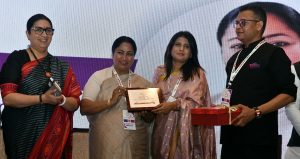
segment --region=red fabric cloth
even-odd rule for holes
[[[54,112],[44,130],[36,142],[28,158],[29,159],[58,159],[62,157],[63,154],[66,159],[72,159],[72,138],[73,116],[73,112],[68,111],[61,107],[56,105]],[[79,103],[79,97],[81,93],[80,88],[77,82],[73,73],[72,69],[69,69],[65,81],[64,85],[63,94],[67,97],[76,97]]]
[[[0,85],[1,91],[2,100],[6,95],[8,95],[9,93],[13,93],[17,92],[18,85],[13,83],[7,83]]]
[[[31,61],[24,64],[21,71],[22,73],[21,79],[22,78],[21,80],[25,79],[26,76],[27,78],[27,76],[32,70],[33,69],[39,64],[37,60],[33,61]],[[41,60],[43,59],[45,58],[41,58]]]
[[[14,83],[5,83],[0,86],[1,90],[1,93],[2,99],[7,95],[11,93],[16,93],[18,88],[18,85]],[[21,80],[25,79],[26,76],[27,78],[27,76],[32,70],[34,68],[38,65],[38,62],[36,61],[30,61],[23,65],[22,69],[21,73],[22,72],[21,78],[22,78]]]

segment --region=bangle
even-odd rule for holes
[[[59,106],[63,106],[66,102],[66,97],[63,95],[62,94],[63,98],[63,102],[59,104]]]
[[[41,93],[39,96],[39,104],[43,104],[42,95]]]

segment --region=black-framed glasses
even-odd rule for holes
[[[46,34],[47,35],[53,35],[54,33],[54,29],[52,28],[46,28],[38,27],[34,27],[30,29],[32,30],[37,34],[42,35],[44,31]]]
[[[236,20],[233,25],[234,28],[237,28],[238,25],[243,28],[244,27],[245,27],[248,22],[258,22],[261,20],[254,20],[242,19],[240,20]]]

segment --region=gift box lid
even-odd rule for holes
[[[217,107],[213,106],[215,107],[205,107],[195,108],[191,109],[191,114],[227,114],[229,110],[228,109],[227,107]],[[239,109],[235,109],[237,110],[232,110],[232,112],[238,112],[242,111]]]

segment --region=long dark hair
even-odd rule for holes
[[[198,59],[198,51],[196,41],[194,37],[190,32],[186,31],[181,31],[179,32],[178,32],[174,35],[173,36],[170,41],[165,52],[164,58],[164,62],[166,69],[166,75],[165,80],[167,80],[171,74],[173,67],[173,60],[171,52],[173,47],[175,43],[178,38],[183,37],[187,39],[190,47],[191,52],[191,56],[181,68],[181,69],[183,76],[183,80],[186,81],[190,79],[193,80],[193,75],[197,74],[199,78],[200,76],[198,72],[198,68],[203,69],[200,65]]]

